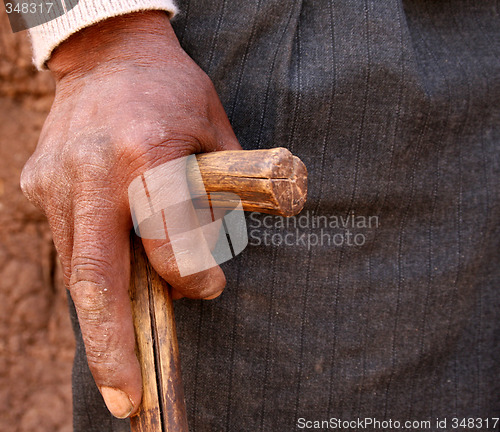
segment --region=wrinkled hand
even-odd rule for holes
[[[141,373],[136,354],[130,301],[128,296],[129,272],[129,236],[132,226],[127,190],[132,180],[149,169],[173,159],[195,153],[240,148],[211,81],[180,47],[165,13],[149,12],[111,19],[77,33],[57,49],[48,65],[57,82],[56,96],[35,152],[22,171],[21,185],[25,195],[47,215],[62,265],[65,281],[76,307],[91,371],[110,411],[121,418],[134,414],[140,403],[142,391]],[[163,278],[172,285],[176,297],[213,298],[223,291],[225,279],[219,266],[184,278],[180,276],[173,263],[171,249],[167,241],[143,240],[150,262]]]

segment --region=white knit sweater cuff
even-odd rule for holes
[[[172,18],[177,12],[176,6],[172,0],[112,0],[105,0],[101,1],[97,0],[80,0],[78,4],[71,10],[62,16],[46,23],[30,29],[30,34],[33,48],[34,62],[39,69],[45,68],[45,63],[50,57],[53,50],[60,44],[74,33],[84,28],[111,17],[139,11],[150,10],[162,10],[168,12]]]

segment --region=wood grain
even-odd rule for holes
[[[141,240],[133,234],[131,238],[131,280],[129,292],[132,304],[138,358],[140,362],[143,382],[143,398],[138,414],[131,418],[131,428],[133,432],[188,432],[188,427],[186,414],[174,317],[170,288],[149,264]]]
[[[198,155],[196,159],[201,173],[202,183],[197,175],[190,176],[189,171],[197,168],[188,164],[188,179],[190,188],[194,195],[203,195],[203,192],[230,192],[238,195],[242,202],[244,211],[254,211],[284,216],[293,216],[301,211],[307,199],[307,169],[300,159],[294,156],[286,148],[276,148],[268,150],[232,151],[215,152]],[[224,208],[230,203],[216,198],[211,200],[211,205]]]

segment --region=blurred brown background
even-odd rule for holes
[[[0,432],[71,432],[71,371],[74,343],[66,306],[66,293],[61,281],[60,269],[46,221],[42,214],[27,202],[19,188],[19,178],[23,165],[35,148],[40,131],[52,101],[54,86],[49,73],[38,73],[31,64],[31,55],[27,32],[12,34],[5,11],[1,6],[0,11],[0,297]]]

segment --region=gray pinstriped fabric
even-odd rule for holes
[[[361,246],[250,246],[236,259],[223,265],[228,281],[226,293],[215,302],[179,301],[176,306],[190,424],[192,431],[295,431],[297,419],[362,418],[421,420],[449,417],[491,417],[500,414],[499,284],[500,152],[500,22],[498,1],[380,1],[194,0],[179,2],[181,13],[174,26],[184,48],[212,78],[243,148],[247,149],[285,146],[302,158],[310,172],[310,197],[305,212],[312,216],[378,216],[379,227],[353,230],[365,234],[366,242]],[[74,372],[75,394],[75,431],[127,430],[126,423],[109,420],[99,400],[84,361],[80,340]],[[255,239],[272,233],[310,236],[317,228],[256,228],[263,216],[253,216],[247,221]]]

